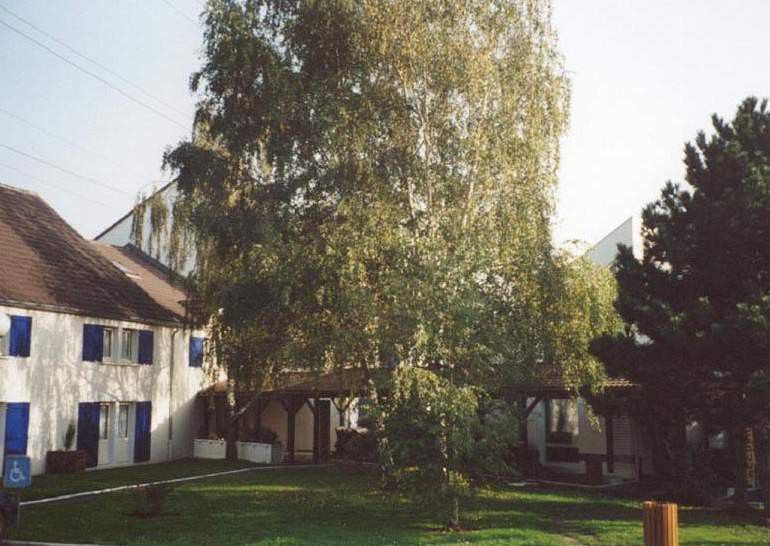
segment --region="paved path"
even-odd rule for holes
[[[104,546],[106,545],[84,544],[55,543],[41,542],[35,542],[21,541],[7,540],[1,544],[5,546]]]

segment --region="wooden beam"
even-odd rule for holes
[[[344,403],[338,404],[336,398],[331,399],[333,405],[338,412],[339,418],[339,423],[340,427],[345,426],[345,413],[348,409],[353,401],[352,397],[339,398]]]
[[[255,393],[250,399],[241,409],[236,412],[230,417],[229,424],[232,425],[239,421],[240,419],[261,397],[260,393]]]
[[[534,409],[537,405],[543,399],[542,396],[538,396],[534,397],[532,402],[525,408],[524,415],[525,418],[528,418],[530,414]]]

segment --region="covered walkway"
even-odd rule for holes
[[[338,372],[321,374],[301,373],[287,373],[275,387],[258,393],[253,391],[239,391],[234,393],[238,440],[247,441],[256,430],[267,428],[275,432],[285,448],[284,461],[290,463],[310,459],[315,463],[328,460],[336,440],[336,427],[356,426],[357,413],[354,401],[365,393],[365,381],[360,370],[343,370]],[[226,437],[226,431],[232,409],[227,402],[229,394],[227,383],[221,382],[199,394],[199,402],[203,416],[204,429],[198,433],[200,437]]]

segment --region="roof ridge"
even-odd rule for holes
[[[20,193],[30,195],[42,199],[37,192],[36,192],[15,186],[1,182],[0,183],[0,187],[13,191]]]
[[[0,184],[0,254],[10,259],[0,261],[0,292],[4,298],[50,307],[79,309],[90,316],[121,317],[131,320],[138,318],[153,321],[177,321],[177,314],[158,302],[139,285],[131,280],[101,252],[102,244],[95,245],[76,231],[42,197]]]

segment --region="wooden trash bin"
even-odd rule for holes
[[[678,506],[674,503],[665,503],[659,502],[647,501],[643,503],[644,517],[644,542],[645,546],[679,546],[678,527]]]

